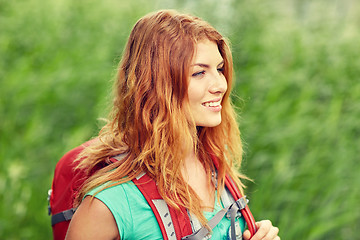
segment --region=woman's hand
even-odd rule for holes
[[[272,225],[271,221],[267,220],[263,220],[259,222],[256,222],[257,231],[253,237],[252,236],[251,240],[280,240],[280,237],[278,236],[279,230],[277,227],[272,226]],[[245,230],[243,236],[244,240],[249,240],[250,238],[250,232],[249,230]]]

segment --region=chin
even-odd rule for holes
[[[221,124],[221,119],[218,121],[206,121],[196,122],[196,126],[201,127],[215,127]]]

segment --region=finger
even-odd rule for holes
[[[263,221],[256,222],[257,229],[258,229],[254,236],[250,239],[253,240],[260,240],[264,238],[269,232],[272,226],[271,221],[267,220],[261,220]]]
[[[273,227],[273,225],[269,230],[265,237],[265,239],[275,239],[278,237],[279,229],[277,227]]]
[[[245,230],[243,234],[243,240],[249,240],[251,236],[251,234],[249,230]]]

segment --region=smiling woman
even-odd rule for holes
[[[222,107],[221,105],[222,99],[227,90],[227,82],[223,72],[224,70],[224,62],[216,43],[208,40],[203,40],[197,44],[194,59],[191,68],[191,76],[189,76],[188,97],[191,114],[197,126],[208,127],[215,127],[221,123],[221,111]]]
[[[242,195],[244,186],[240,180],[247,178],[236,170],[241,165],[242,152],[240,135],[229,95],[232,83],[232,56],[227,42],[222,35],[206,22],[194,16],[182,14],[171,10],[165,10],[146,15],[136,23],[131,33],[118,69],[118,74],[115,84],[114,104],[110,114],[108,124],[103,127],[98,137],[85,145],[69,159],[78,165],[76,171],[83,171],[88,178],[77,196],[77,209],[71,222],[67,234],[67,239],[199,239],[207,238],[220,239],[249,239],[253,233],[252,240],[265,239],[278,239],[278,229],[272,226],[271,221],[262,221],[255,223]],[[245,231],[245,221],[250,229]]]

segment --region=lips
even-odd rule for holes
[[[202,105],[206,106],[207,107],[216,107],[220,106],[221,100],[217,100],[219,101],[214,101],[202,103]]]
[[[202,103],[202,105],[208,109],[209,110],[214,111],[212,112],[217,112],[221,111],[222,108],[221,103],[222,98],[218,98],[208,101]]]

